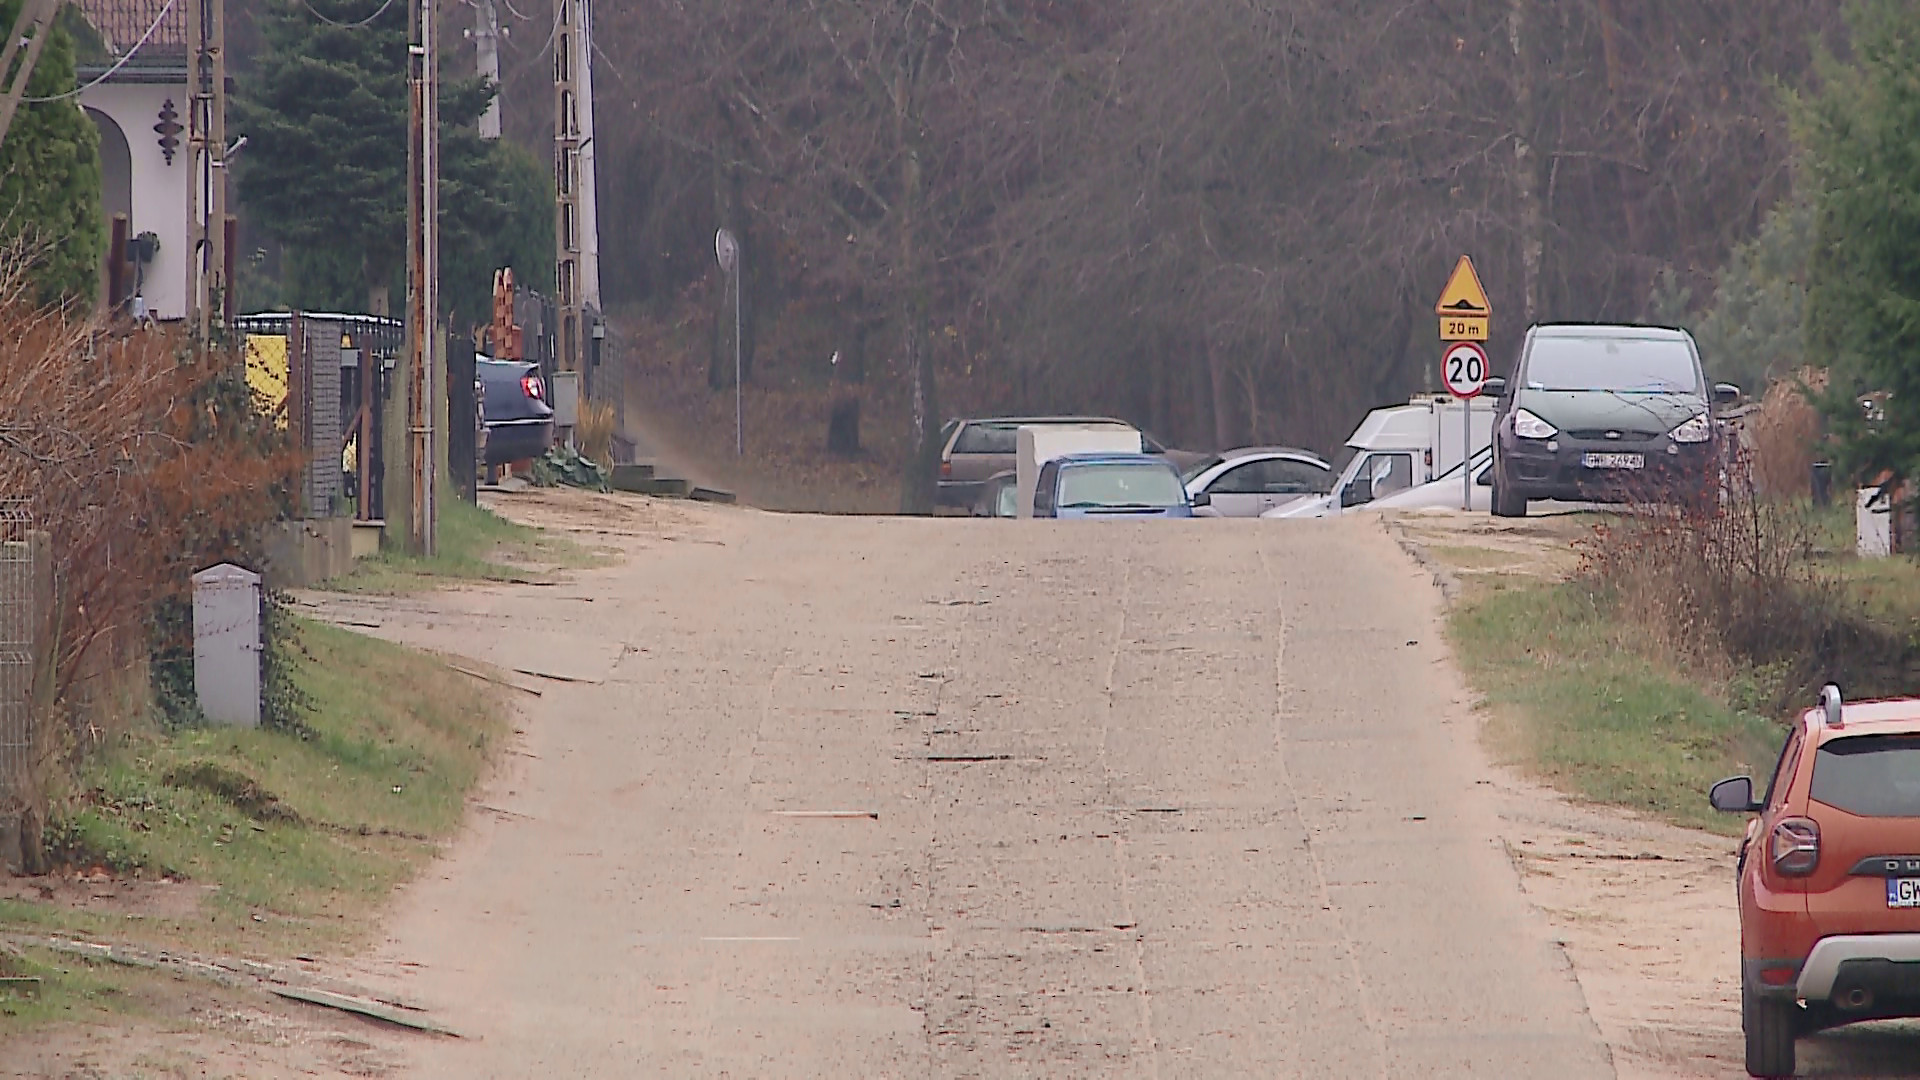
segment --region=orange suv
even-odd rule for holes
[[[1738,856],[1738,882],[1742,944],[1742,1011],[1747,1071],[1756,1078],[1793,1076],[1798,1036],[1858,1021],[1920,1016],[1920,698],[1845,704],[1837,687],[1827,686],[1820,705],[1794,721],[1767,789],[1756,799],[1752,778],[1738,777],[1715,784],[1709,797],[1715,810],[1753,814]]]

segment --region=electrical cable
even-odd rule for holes
[[[327,24],[338,28],[349,29],[364,28],[382,16],[393,4],[395,0],[385,0],[378,9],[366,18],[357,22],[345,22],[332,19],[318,11],[309,0],[301,0],[302,4],[314,17]]]
[[[149,40],[172,9],[176,0],[168,0],[153,22],[128,51],[113,65],[95,79],[70,91],[46,97],[24,97],[22,103],[50,103],[72,98],[104,82],[126,66]]]

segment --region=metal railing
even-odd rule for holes
[[[32,517],[23,499],[0,499],[0,806],[16,802],[25,792],[30,779],[34,741],[32,713],[34,672],[35,637],[39,627],[34,547],[30,534]]]

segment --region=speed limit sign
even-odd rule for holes
[[[1488,358],[1482,347],[1472,342],[1460,342],[1449,345],[1443,354],[1442,369],[1443,380],[1451,393],[1458,398],[1472,398],[1481,394],[1489,376]]]

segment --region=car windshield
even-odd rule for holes
[[[1692,352],[1683,340],[1668,338],[1602,337],[1543,337],[1535,339],[1526,363],[1526,385],[1528,389],[1657,393],[1698,393],[1701,388]]]
[[[1175,472],[1164,465],[1148,463],[1074,464],[1061,469],[1059,506],[1064,509],[1084,509],[1106,507],[1142,507],[1161,508],[1181,505],[1185,502],[1184,490]]]
[[[1861,735],[1829,740],[1819,747],[1809,795],[1815,800],[1854,815],[1869,817],[1920,817],[1920,735]]]

